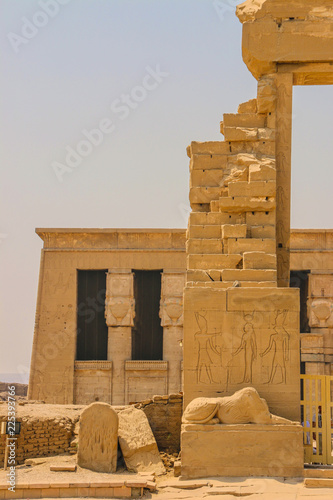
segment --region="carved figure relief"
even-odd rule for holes
[[[135,302],[134,298],[124,297],[107,297],[105,307],[105,314],[106,322],[108,326],[134,326],[135,308]]]
[[[129,272],[109,272],[107,275],[107,286],[105,304],[105,315],[107,326],[134,326],[135,308],[135,304],[133,286],[133,273]]]
[[[195,316],[199,329],[193,336],[198,344],[198,357],[196,370],[197,376],[197,383],[211,384],[214,383],[220,383],[220,381],[214,379],[212,371],[213,359],[214,354],[220,358],[221,352],[216,347],[213,341],[218,333],[208,333],[207,320],[205,316],[206,312],[202,314],[197,313],[196,311]],[[205,373],[207,378],[205,380]]]
[[[268,312],[258,311],[241,311],[226,315],[211,310],[193,311],[195,326],[193,332],[194,352],[193,367],[198,385],[219,385],[219,391],[227,391],[240,385],[285,384],[289,383],[288,376],[292,354],[291,347],[291,334],[287,325],[292,324],[291,318],[287,310],[282,309]]]
[[[270,336],[268,347],[260,354],[261,358],[272,352],[273,354],[269,379],[266,383],[273,383],[277,384],[282,383],[286,384],[286,363],[289,359],[290,343],[290,335],[284,327],[287,315],[287,310],[277,311],[274,327],[273,328],[274,332]],[[280,371],[282,375],[281,381],[278,377],[278,371]]]
[[[314,327],[333,328],[333,300],[330,298],[310,298],[308,301],[308,309],[309,323],[310,327]]]
[[[183,290],[185,283],[185,272],[163,272],[161,282],[161,292],[160,309],[159,313],[161,320],[161,326],[183,326]]]
[[[238,383],[252,383],[253,373],[253,363],[257,356],[257,346],[256,337],[253,324],[248,321],[253,319],[253,315],[247,314],[243,316],[247,322],[244,327],[240,345],[232,355],[235,356],[241,352],[243,352],[244,358],[244,371],[242,380]]]
[[[161,326],[179,326],[183,325],[183,299],[175,297],[171,298],[165,297],[160,304],[160,313],[159,313],[161,320]]]

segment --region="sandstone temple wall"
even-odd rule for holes
[[[37,305],[30,388],[30,398],[53,403],[67,403],[88,404],[97,398],[110,403],[113,384],[118,393],[114,405],[144,400],[156,394],[176,393],[182,388],[181,376],[182,372],[183,306],[180,289],[186,273],[185,230],[121,230],[46,230],[37,230],[44,242],[41,261],[40,281]],[[125,278],[118,270],[131,269],[136,267],[147,269],[163,269],[168,272],[162,275],[161,305],[160,314],[164,332],[163,361],[131,361],[130,336],[131,326],[109,326],[110,342],[113,335],[115,340],[107,360],[75,361],[77,290],[77,269],[110,269],[115,277]],[[226,251],[227,245],[258,245],[255,240],[271,245],[273,231],[274,211],[249,213],[241,220],[250,222],[244,238],[233,238],[226,231],[235,229],[224,227],[224,235],[229,237],[222,239],[222,222],[236,221],[236,215],[232,213],[230,218],[217,211],[208,212],[196,211],[191,214],[187,233],[191,240],[187,245],[193,253],[191,258],[198,259],[197,252],[202,245],[200,236],[207,236],[210,253],[217,251],[217,245],[221,245],[221,254],[217,259],[223,259],[222,244]],[[322,273],[321,280],[326,279],[324,300],[330,304],[332,297],[330,285],[333,279],[333,230],[292,230],[290,239],[291,257],[291,269]],[[202,210],[212,192],[222,192],[221,186],[199,187],[204,179],[210,178],[209,184],[218,184],[222,174],[216,166],[227,164],[228,153],[214,155],[207,145],[192,143],[194,152],[191,160],[191,199],[206,202],[193,207]],[[311,337],[302,335],[302,348],[301,359],[305,364],[306,373],[333,373],[333,365],[331,349],[333,332],[330,320],[315,326],[312,318]],[[221,280],[222,274],[231,285],[245,275],[243,270],[211,270],[208,277],[207,270],[188,270],[188,276],[194,276],[204,282]],[[250,168],[246,163],[255,161],[253,153],[233,153],[230,158],[228,169],[234,173],[238,170],[246,173],[251,170],[251,179],[258,174],[260,161],[256,160]],[[248,280],[250,275],[266,279],[277,274],[274,270],[251,270],[246,270]],[[215,161],[215,168],[204,169],[192,167],[203,165]],[[236,123],[229,114],[224,116],[226,124]],[[249,106],[254,110],[255,102],[239,107],[242,112]],[[312,298],[310,288],[307,294],[312,303],[318,296]],[[207,154],[198,154],[203,147],[207,147]],[[172,320],[168,313],[179,317]],[[245,116],[248,120],[248,112],[236,116]],[[246,148],[250,148],[250,143],[245,141]],[[229,149],[235,147],[230,140]],[[265,280],[265,287],[271,283]],[[217,204],[213,199],[212,208]],[[244,233],[244,223],[240,229]]]
[[[41,259],[35,326],[28,398],[56,404],[80,403],[85,404],[98,399],[114,404],[123,404],[144,399],[156,393],[179,392],[181,384],[181,349],[179,344],[182,319],[174,313],[182,309],[182,291],[184,280],[175,285],[180,271],[184,277],[185,261],[185,236],[183,230],[36,230],[44,242]],[[127,279],[131,279],[131,269],[162,270],[161,316],[166,344],[163,360],[131,361],[131,334],[132,320],[129,313],[116,319],[112,313],[119,304],[133,303],[133,297],[120,285]],[[107,304],[92,304],[92,309],[99,307],[106,308],[106,318],[109,334],[109,347],[107,360],[76,361],[77,315],[77,270],[89,270],[108,269]]]

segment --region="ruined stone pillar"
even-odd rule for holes
[[[290,279],[290,211],[291,189],[291,150],[292,128],[292,97],[293,77],[292,73],[278,73],[276,75],[276,89],[277,93],[276,108],[276,177],[277,187],[276,210],[276,233],[277,255],[277,279],[279,287],[288,287]]]
[[[309,276],[309,292],[307,305],[308,311],[309,325],[311,329],[311,333],[301,335],[301,358],[305,363],[305,373],[319,375],[332,375],[333,359],[333,273],[326,271],[312,271]]]
[[[105,312],[106,321],[108,326],[108,360],[112,361],[113,370],[112,375],[112,405],[118,405],[125,404],[125,361],[131,359],[131,341],[132,327],[134,324],[135,308],[133,278],[133,273],[127,269],[119,269],[117,270],[109,270],[107,277],[107,282]]]
[[[183,290],[185,282],[185,273],[178,271],[164,271],[162,275],[162,280],[160,310],[161,324],[163,327],[163,360],[168,361],[168,393],[178,393],[181,389],[181,372],[182,350],[183,328]]]

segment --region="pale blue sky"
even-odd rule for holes
[[[51,7],[55,0],[0,0],[1,54],[1,161],[2,170],[0,240],[1,270],[1,321],[0,378],[10,378],[11,373],[28,373],[31,353],[41,241],[34,233],[35,227],[185,227],[188,202],[188,160],[185,147],[193,140],[222,140],[218,126],[224,112],[236,112],[239,103],[256,96],[256,82],[241,60],[241,25],[234,13],[235,0],[220,1],[219,13],[211,0],[72,0],[61,6],[53,18],[43,13],[42,5]],[[332,228],[332,190],[333,180],[332,155],[333,89],[329,87],[301,87],[294,91],[293,172],[293,204],[292,227]],[[82,131],[94,129],[105,118],[113,121],[114,130],[71,172],[66,172],[59,181],[52,167],[53,162],[64,163],[67,147],[74,148],[85,138]],[[167,75],[122,121],[120,114],[110,109],[112,103],[142,84],[147,72],[157,67]],[[18,36],[27,35],[27,20],[42,24],[24,44]]]

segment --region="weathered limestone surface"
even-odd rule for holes
[[[91,403],[82,413],[80,417],[79,432],[78,461],[79,466],[99,472],[115,472],[117,467],[118,424],[118,416],[112,407],[106,403]]]
[[[236,392],[230,396],[214,398],[206,398],[202,397],[192,400],[186,408],[183,417],[183,423],[196,424],[214,424],[218,423],[227,424],[289,424],[293,424],[298,425],[298,423],[271,414],[265,400],[259,396],[258,392],[252,387],[246,387]]]
[[[141,410],[132,407],[119,412],[119,443],[123,454],[127,469],[134,472],[154,471],[157,474],[163,474],[165,469],[161,460],[156,442],[145,413]]]
[[[315,0],[307,1],[295,0],[287,2],[283,0],[248,0],[237,7],[236,13],[243,25],[243,58],[252,74],[257,78],[263,75],[274,71],[277,63],[285,63],[328,62],[333,60],[333,37],[331,28],[333,19],[333,0]],[[321,83],[319,78],[316,83]]]
[[[179,393],[177,394],[171,394],[168,396],[163,396],[155,395],[152,399],[148,399],[135,405],[135,408],[142,409],[147,417],[158,447],[159,451],[166,451],[170,453],[179,453],[180,449],[180,444],[181,422],[183,410],[183,395]]]
[[[112,393],[111,389],[112,383],[112,362],[97,360],[95,361],[75,361],[74,394],[74,402],[76,403],[89,405],[91,402],[100,401],[111,404],[112,400]],[[98,384],[96,384],[96,380],[98,380]]]
[[[192,399],[203,396],[208,397],[229,396],[242,387],[250,386],[255,387],[268,404],[272,413],[294,420],[299,420],[299,295],[298,289],[268,288],[241,288],[213,289],[208,283],[198,287],[186,287],[184,293],[184,402],[185,408]]]
[[[184,424],[182,428],[181,440],[182,448],[182,477],[187,478],[193,478],[217,476],[264,476],[287,477],[303,477],[303,434],[301,425],[264,425],[256,424],[206,425]]]
[[[133,315],[133,305],[131,292],[130,273],[125,273],[124,280],[121,279],[124,270],[141,269],[151,270],[155,269],[172,270],[185,273],[186,265],[185,242],[185,230],[154,229],[150,230],[130,229],[36,229],[37,234],[43,239],[44,246],[42,250],[35,326],[28,395],[29,399],[40,400],[53,404],[90,403],[97,399],[114,404],[124,404],[126,388],[125,360],[131,360],[131,322]],[[75,364],[77,328],[77,269],[99,269],[115,271],[119,277],[110,288],[110,298],[111,302],[108,350],[108,360],[103,361],[103,367],[95,360]],[[157,385],[151,386],[151,372],[145,371],[145,379],[140,380],[141,391],[147,385],[145,397],[150,397],[154,394],[168,392],[168,365]],[[180,376],[173,381],[173,393],[180,390]],[[88,308],[91,312],[104,305],[97,302]],[[134,389],[135,379],[129,389],[136,398],[140,394]],[[113,313],[119,315],[117,321]],[[183,337],[177,335],[177,340]]]
[[[134,360],[129,360],[125,362],[125,400],[127,404],[139,402],[145,400],[155,394],[167,394],[168,390],[168,361]]]

